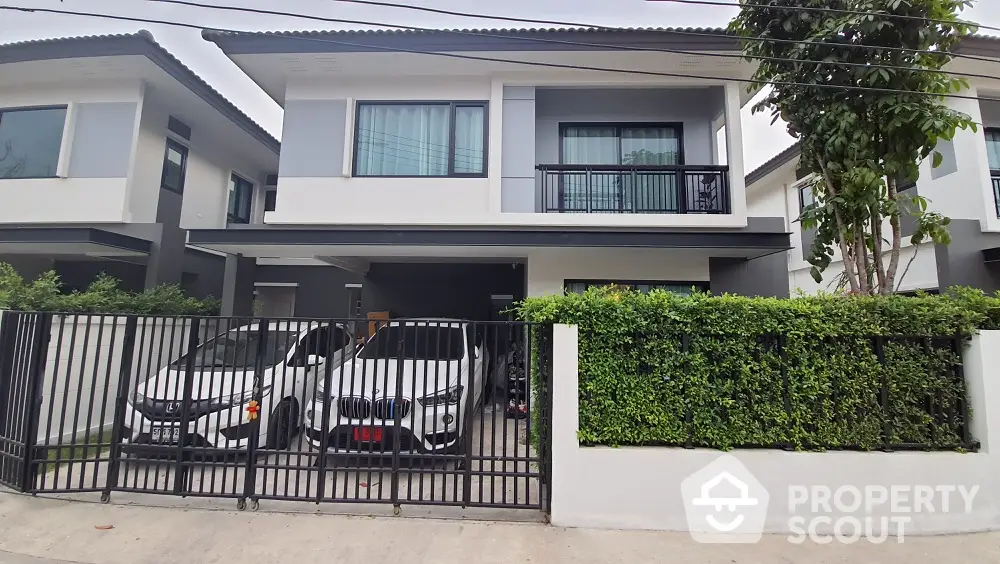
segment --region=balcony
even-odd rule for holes
[[[542,211],[546,213],[615,213],[638,214],[731,214],[731,202],[728,179],[728,167],[723,165],[571,165],[537,165],[541,179]]]

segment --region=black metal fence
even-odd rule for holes
[[[550,339],[550,327],[520,322],[473,322],[446,320],[276,319],[223,317],[152,317],[5,312],[0,317],[0,483],[24,492],[100,492],[105,502],[114,491],[237,499],[240,509],[263,499],[361,503],[379,503],[546,509],[548,497],[548,386],[530,386],[551,377],[547,346],[538,346],[534,364],[529,351]]]
[[[707,165],[541,165],[537,167],[541,177],[543,208],[545,213],[722,214],[731,213],[727,166]]]

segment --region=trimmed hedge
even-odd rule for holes
[[[580,422],[579,437],[583,444],[626,445],[685,445],[727,449],[735,447],[846,448],[969,448],[965,427],[966,392],[958,362],[963,341],[980,328],[997,328],[1000,320],[1000,298],[961,288],[942,296],[844,297],[824,296],[782,299],[706,295],[681,296],[659,291],[642,294],[618,287],[605,287],[578,294],[527,299],[518,306],[521,318],[530,321],[579,325]]]
[[[117,279],[104,274],[99,275],[84,292],[62,293],[59,277],[54,271],[45,272],[32,282],[26,283],[10,264],[0,262],[0,310],[47,311],[70,313],[94,313],[160,315],[218,315],[221,305],[219,301],[212,298],[201,300],[186,295],[180,287],[175,285],[163,285],[136,293],[119,289]]]

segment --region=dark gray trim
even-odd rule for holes
[[[776,155],[745,176],[745,185],[749,188],[750,186],[781,167],[793,159],[800,155],[800,148],[798,142]]]
[[[30,41],[0,45],[0,64],[34,61],[79,58],[139,55],[144,56],[254,138],[276,154],[280,152],[280,143],[259,125],[179,60],[157,43],[149,31],[141,30],[134,34],[90,36]]]
[[[386,49],[407,49],[435,52],[533,51],[600,51],[624,47],[665,48],[678,48],[709,51],[739,51],[738,38],[721,28],[651,28],[633,29],[549,28],[545,29],[450,29],[419,31],[407,30],[353,30],[302,32],[256,32],[238,33],[203,30],[202,37],[215,44],[227,54],[358,52],[380,52]],[[558,43],[532,42],[532,39],[550,40],[557,39]],[[574,45],[562,41],[587,43],[589,45]],[[705,35],[692,35],[677,32],[699,33]],[[342,41],[351,45],[339,44],[335,41]]]
[[[77,227],[0,227],[0,243],[86,243],[148,254],[152,247],[152,242],[147,240],[95,228]]]
[[[543,230],[537,229],[384,229],[328,228],[320,229],[271,228],[241,228],[235,229],[189,230],[189,243],[193,245],[380,245],[409,246],[512,246],[535,247],[632,247],[655,248],[737,248],[771,250],[786,250],[791,248],[789,234],[783,231],[711,231],[655,230],[636,231],[581,229]]]
[[[168,116],[168,130],[176,134],[186,140],[191,141],[192,129],[179,119],[173,116]]]

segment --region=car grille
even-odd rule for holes
[[[401,417],[408,417],[412,403],[407,399],[402,399],[398,402],[391,398],[381,398],[372,402],[369,398],[357,397],[344,397],[339,400],[340,416],[351,419],[369,419],[388,420],[395,419],[397,408]]]
[[[181,401],[172,401],[156,400],[147,398],[143,401],[135,403],[133,407],[149,420],[154,421],[181,421],[182,409]],[[189,420],[194,420],[205,415],[225,409],[219,406],[213,406],[211,400],[193,400],[189,406],[188,412]]]

